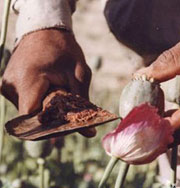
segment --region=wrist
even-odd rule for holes
[[[71,7],[68,0],[20,0],[16,0],[14,4],[13,3],[13,8],[17,13],[18,11],[19,15],[16,26],[16,39],[15,46],[17,46],[20,40],[25,36],[30,33],[40,30],[53,28],[56,29],[60,29],[72,32],[72,24],[71,13],[72,15]]]

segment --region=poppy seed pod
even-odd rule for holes
[[[124,118],[116,129],[110,133],[107,134],[103,139],[102,143],[105,150],[108,155],[116,157],[130,164],[145,164],[153,161],[154,159],[167,150],[168,145],[173,142],[173,136],[172,138],[173,130],[169,122],[163,118],[160,117],[157,112],[158,110],[154,107],[147,103],[146,103],[134,108],[125,118]]]
[[[124,118],[134,107],[147,102],[156,107],[157,107],[158,111],[159,114],[162,115],[164,111],[164,94],[160,87],[160,86],[158,83],[152,82],[145,80],[133,80],[126,85],[121,94],[120,99],[119,112],[121,117]]]

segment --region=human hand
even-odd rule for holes
[[[143,75],[146,75],[147,79],[153,78],[158,81],[161,82],[166,81],[175,77],[175,76],[180,74],[180,41],[177,45],[170,49],[162,53],[149,67],[143,68],[134,73],[133,77],[136,79],[137,79]]]
[[[91,71],[85,61],[83,53],[80,47],[77,43],[73,35],[67,32],[53,29],[48,29],[39,31],[29,34],[22,39],[19,44],[17,48],[12,55],[7,67],[3,76],[1,90],[2,94],[15,105],[18,109],[20,114],[28,114],[37,110],[41,108],[43,99],[46,95],[48,90],[54,87],[61,87],[74,94],[78,94],[83,97],[88,98],[88,91],[91,78]],[[94,128],[90,129],[86,129],[81,132],[84,136],[90,137],[95,136],[96,132]]]
[[[152,63],[149,67],[143,68],[134,73],[133,77],[135,78],[133,79],[138,79],[144,75],[145,75],[147,79],[153,78],[155,80],[159,82],[161,82],[166,81],[175,77],[175,76],[180,74],[180,43],[177,44],[177,45],[170,49],[162,53],[157,59],[157,60]],[[166,119],[168,120],[175,129],[175,130],[180,129],[180,110],[173,110],[175,111],[170,111],[170,113],[168,112]]]

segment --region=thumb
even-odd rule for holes
[[[70,89],[73,94],[77,94],[87,99],[89,99],[89,88],[92,74],[90,69],[85,62],[83,63],[77,63],[74,73],[75,74],[69,73],[68,72],[69,85]]]
[[[43,98],[47,91],[49,87],[49,81],[45,79],[42,78],[37,81],[36,81],[32,84],[33,83],[29,84],[26,83],[25,87],[21,87],[20,91],[19,92],[19,97],[18,106],[19,114],[22,115],[31,113],[41,108],[42,104],[42,102]]]

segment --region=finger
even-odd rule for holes
[[[172,142],[169,146],[168,144],[168,148],[172,148],[180,144],[180,130],[176,130],[173,135],[174,139],[173,144]]]
[[[70,89],[73,94],[77,94],[87,99],[89,99],[89,89],[91,78],[91,71],[88,66],[87,66],[84,61],[83,65],[82,63],[77,63],[77,65],[75,69],[75,74],[68,74],[69,82]],[[96,134],[96,129],[94,128],[87,128],[80,130],[79,133],[84,136],[90,138],[90,137],[94,137]]]
[[[168,116],[165,119],[169,121],[171,125],[174,129],[174,133],[173,135],[174,139],[173,143],[168,146],[170,148],[171,148],[180,144],[180,138],[179,140],[180,136],[180,110],[168,110],[165,114],[165,116]]]
[[[83,136],[88,137],[86,138],[90,138],[95,136],[97,132],[95,128],[86,128],[79,131],[79,133]]]
[[[18,106],[19,110],[19,114],[28,114],[33,112],[41,108],[42,104],[43,97],[44,97],[49,87],[49,82],[47,79],[41,78],[37,79],[37,80],[26,82],[26,84],[20,88],[18,92],[19,92],[19,101]]]
[[[91,78],[92,73],[91,72],[90,68],[84,63],[77,63],[76,67],[75,68],[74,74],[71,73],[73,72],[69,72],[68,75],[70,89],[73,94],[77,94],[85,98],[89,99],[89,89]]]
[[[167,119],[170,123],[172,127],[176,130],[180,129],[180,109],[178,110],[177,110],[169,112],[170,114],[171,112],[171,116],[169,117],[164,118]]]
[[[169,118],[174,114],[172,113],[174,113],[178,110],[176,109],[173,109],[169,110],[164,113],[164,117]]]
[[[180,74],[180,43],[177,44],[177,45],[170,49],[162,53],[157,59],[157,60],[152,63],[149,67],[141,69],[134,74],[134,77],[142,76],[144,73],[147,77],[152,78],[153,78],[158,81],[163,82],[161,81],[166,81],[175,77],[175,76]]]
[[[87,79],[84,83],[84,80],[79,79],[78,80],[75,76],[71,75],[69,77],[69,83],[71,92],[76,95],[77,94],[87,99],[89,99],[89,88],[90,80],[89,78],[85,78]],[[94,128],[85,128],[87,129],[83,129],[79,131],[80,134],[86,137],[91,138],[89,137],[94,137],[96,134],[96,129]],[[78,76],[80,76],[79,73]]]

